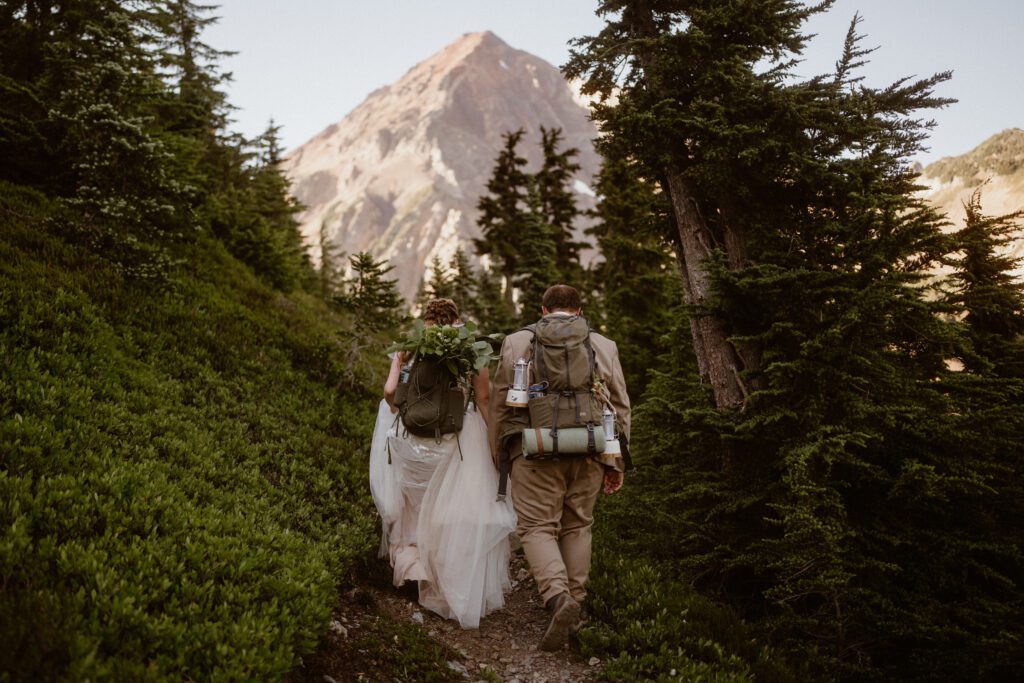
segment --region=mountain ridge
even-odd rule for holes
[[[435,255],[447,261],[460,246],[472,255],[472,239],[481,236],[476,224],[477,206],[505,132],[523,127],[528,131],[519,149],[533,170],[540,165],[539,126],[563,129],[566,147],[578,147],[581,169],[573,184],[581,210],[593,207],[594,197],[589,187],[600,163],[592,144],[597,132],[578,96],[555,67],[529,53],[510,46],[489,30],[464,35],[415,65],[396,81],[376,89],[340,120],[331,124],[287,156],[283,167],[293,184],[293,193],[306,208],[299,216],[302,233],[315,262],[320,261],[319,232],[322,227],[329,243],[347,254],[365,250],[394,264],[400,292],[412,300]]]
[[[964,204],[976,190],[981,189],[982,211],[988,215],[1004,215],[1024,209],[1024,131],[1020,128],[1009,128],[987,138],[971,150],[961,155],[944,157],[923,168],[918,179],[925,188],[919,195],[947,216],[951,230],[963,227],[966,217]],[[1024,231],[1008,250],[1009,255],[1018,258],[1024,257]],[[1014,272],[1024,277],[1024,264]]]

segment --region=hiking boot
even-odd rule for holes
[[[539,649],[546,651],[556,651],[562,649],[567,645],[569,637],[579,620],[580,612],[580,605],[567,593],[562,593],[552,600],[553,614],[550,624],[539,645]]]

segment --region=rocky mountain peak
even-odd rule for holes
[[[579,148],[581,169],[575,184],[581,209],[594,205],[589,186],[600,161],[591,144],[596,132],[584,104],[578,100],[558,69],[538,57],[512,47],[490,31],[465,34],[415,66],[394,83],[375,90],[355,109],[291,153],[285,161],[285,170],[292,182],[294,195],[308,208],[299,216],[304,236],[317,261],[320,231],[345,254],[366,250],[393,263],[402,295],[413,298],[433,256],[448,260],[461,245],[472,256],[472,239],[480,234],[476,224],[476,202],[483,192],[504,133],[522,127],[528,131],[520,149],[535,170],[540,164],[539,126],[562,128],[567,145]]]

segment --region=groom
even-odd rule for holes
[[[511,461],[511,494],[518,521],[517,529],[530,569],[546,606],[552,613],[551,622],[540,644],[541,649],[551,651],[563,648],[578,624],[591,560],[593,510],[600,490],[609,495],[619,490],[623,482],[623,460],[618,456],[567,455],[556,459],[526,459],[522,457],[521,433],[524,410],[506,406],[506,397],[512,381],[514,364],[518,358],[529,357],[533,332],[524,329],[507,336],[503,342],[494,381],[494,399],[491,403],[492,454],[507,447]],[[612,405],[617,415],[622,436],[629,442],[630,408],[616,343],[593,331],[590,338],[596,362],[596,373],[608,388]],[[581,313],[580,294],[572,286],[560,284],[547,289],[542,300],[542,316],[575,316]],[[501,442],[498,437],[513,434]]]

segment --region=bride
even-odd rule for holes
[[[473,376],[459,378],[464,390],[472,388],[473,402],[467,402],[461,432],[432,437],[421,437],[408,433],[393,406],[402,370],[411,359],[401,352],[394,354],[374,430],[370,456],[370,480],[372,495],[382,519],[383,532],[380,555],[389,557],[395,586],[417,580],[420,605],[444,617],[458,620],[463,628],[478,628],[481,617],[504,605],[504,594],[509,588],[509,534],[515,529],[515,515],[509,502],[496,502],[497,474],[491,460],[486,422],[489,381],[486,366]],[[425,326],[460,324],[457,306],[449,298],[428,301],[422,317]]]

